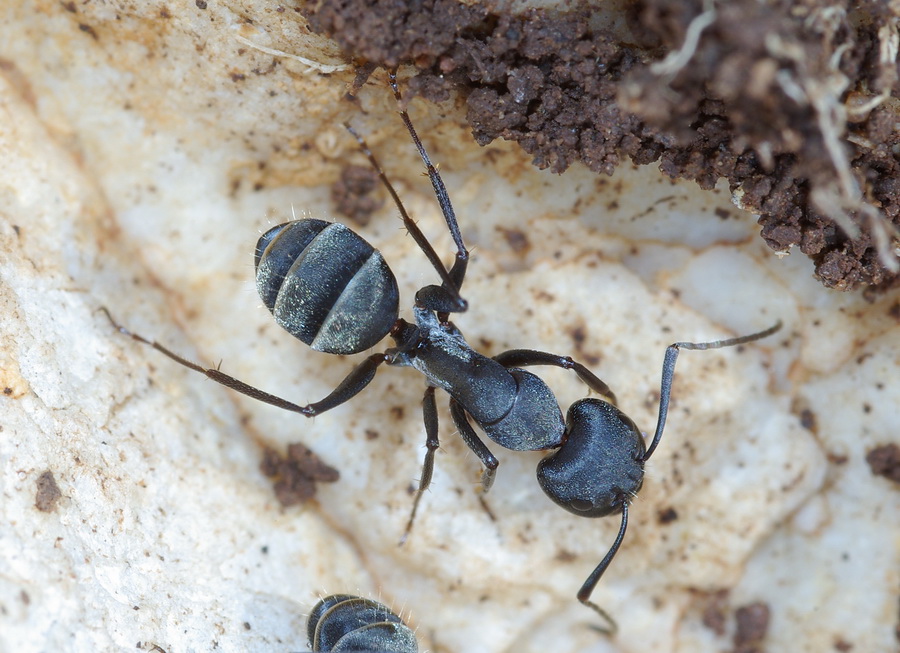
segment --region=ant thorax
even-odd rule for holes
[[[445,391],[462,404],[479,424],[489,424],[497,422],[509,413],[515,400],[516,392],[516,382],[503,366],[491,359],[475,351],[466,341],[459,329],[449,322],[441,322],[433,311],[415,307],[416,329],[408,331],[403,343],[398,343],[398,350],[390,364],[413,367],[422,373],[430,385]],[[486,401],[484,397],[496,397],[497,401]]]

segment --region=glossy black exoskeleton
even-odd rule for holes
[[[399,291],[393,274],[380,253],[345,225],[306,218],[282,224],[267,231],[258,241],[255,256],[257,287],[261,298],[280,326],[315,350],[336,354],[353,354],[370,348],[384,338],[398,318]]]
[[[309,643],[313,653],[418,653],[418,645],[414,633],[397,614],[380,602],[345,594],[326,596],[316,604],[308,617],[307,628]]]
[[[602,615],[614,629],[614,622],[588,598],[618,550],[627,528],[628,504],[642,487],[645,464],[659,444],[665,425],[676,359],[681,349],[699,350],[734,346],[763,338],[780,329],[780,323],[752,335],[706,343],[679,342],[668,347],[664,358],[657,427],[649,448],[636,424],[616,407],[616,397],[606,384],[573,358],[534,350],[510,350],[491,358],[474,351],[448,317],[469,307],[460,295],[469,259],[447,191],[404,110],[393,73],[390,81],[405,125],[423,161],[458,252],[449,271],[411,218],[365,141],[347,124],[393,199],[406,228],[437,272],[442,283],[419,288],[414,298],[413,323],[398,317],[398,290],[394,276],[378,251],[344,225],[315,220],[296,220],[272,228],[260,238],[255,252],[258,292],[280,326],[313,348],[327,353],[352,354],[371,348],[389,333],[395,346],[367,357],[326,398],[303,407],[260,390],[215,369],[203,368],[112,322],[123,333],[152,346],[174,360],[250,397],[312,418],[353,398],[371,382],[381,364],[414,367],[427,378],[423,406],[427,448],[421,479],[403,539],[410,533],[420,501],[432,478],[435,451],[439,446],[435,391],[437,387],[449,393],[450,414],[464,441],[484,465],[483,490],[490,489],[499,463],[471,426],[470,417],[493,442],[513,451],[555,450],[539,463],[537,473],[540,486],[553,501],[574,514],[593,518],[621,512],[621,527],[611,548],[580,589],[578,599]],[[600,397],[578,400],[569,408],[565,422],[553,392],[538,376],[522,368],[544,364],[572,371]]]

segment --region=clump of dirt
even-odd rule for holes
[[[339,471],[325,464],[311,449],[300,443],[294,443],[287,446],[287,455],[283,457],[273,449],[266,449],[260,467],[263,474],[274,481],[274,489],[276,497],[283,507],[287,507],[307,502],[315,496],[318,482],[336,482],[339,478]]]
[[[758,602],[737,609],[735,613],[736,629],[734,636],[734,653],[760,653],[764,650],[762,644],[768,631],[770,620],[770,611],[768,605],[764,603]]]
[[[378,174],[370,167],[353,165],[348,165],[342,170],[340,178],[331,186],[331,199],[335,206],[336,211],[352,220],[361,226],[365,226],[370,221],[372,214],[381,208],[385,202],[373,193],[379,184]]]
[[[760,214],[764,240],[778,252],[796,246],[815,261],[817,276],[826,286],[845,290],[862,286],[885,288],[900,283],[895,250],[900,213],[897,52],[900,47],[898,0],[767,0],[733,0],[715,5],[698,0],[638,0],[628,7],[626,34],[603,29],[587,8],[562,13],[536,9],[512,14],[450,0],[320,0],[309,15],[310,27],[335,39],[358,64],[391,67],[409,63],[419,69],[406,92],[442,102],[453,88],[465,96],[474,138],[484,145],[497,137],[516,141],[533,156],[535,165],[561,173],[575,161],[610,175],[625,156],[639,164],[655,162],[670,176],[691,179],[707,190],[725,178],[744,209]]]
[[[46,470],[37,478],[36,485],[35,506],[39,511],[46,512],[53,512],[56,508],[58,500],[63,496],[52,471]]]
[[[900,447],[896,444],[892,443],[879,446],[869,451],[866,456],[866,460],[873,474],[877,476],[881,476],[900,485]]]
[[[889,243],[900,221],[899,168],[894,150],[898,143],[896,103],[887,101],[897,89],[896,39],[898,14],[883,2],[860,3],[853,12],[849,4],[830,1],[760,3],[742,0],[703,12],[701,1],[680,3],[676,12],[666,0],[641,0],[635,20],[646,42],[683,55],[644,67],[628,78],[622,93],[622,106],[674,138],[678,146],[661,154],[661,168],[674,177],[692,178],[705,188],[726,177],[745,209],[761,214],[762,236],[774,250],[785,251],[794,245],[815,260],[817,274],[825,285],[840,289],[897,282],[896,257]]]

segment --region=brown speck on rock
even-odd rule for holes
[[[900,484],[900,447],[896,444],[893,443],[877,447],[869,451],[866,456],[866,461],[869,465],[872,473],[877,476],[882,476],[895,483]]]
[[[530,249],[531,244],[526,233],[518,229],[507,229],[500,227],[496,228],[501,232],[510,248],[517,254],[521,254],[526,252]]]
[[[894,633],[895,635],[895,639],[900,643],[900,598],[898,598],[898,602],[897,621],[895,627]]]
[[[807,408],[800,412],[800,422],[803,427],[811,432],[815,435],[818,431],[816,416],[812,410]]]
[[[888,310],[888,315],[896,321],[900,323],[900,302],[894,302]]]
[[[495,523],[497,522],[497,518],[495,514],[485,499],[483,493],[479,493],[478,498],[479,505],[488,517],[490,521]]]
[[[37,488],[35,498],[35,507],[42,512],[53,512],[59,499],[62,495],[51,470],[45,470],[38,478],[36,482]]]
[[[283,507],[287,507],[303,503],[314,497],[316,492],[316,482],[336,482],[339,478],[339,471],[325,464],[311,449],[300,443],[288,444],[286,457],[282,457],[273,449],[266,449],[259,468],[265,476],[274,480],[274,489],[276,497]]]
[[[557,562],[564,563],[569,563],[574,561],[578,559],[578,556],[572,552],[566,549],[559,549],[554,558]]]
[[[340,177],[331,187],[331,198],[335,205],[335,210],[360,225],[366,225],[370,221],[372,214],[381,208],[385,200],[372,194],[380,182],[376,171],[370,167],[354,165],[348,165],[342,171]]]
[[[728,596],[728,590],[723,590],[713,593],[703,611],[702,624],[721,637],[725,634],[727,620],[726,615]]]
[[[99,40],[99,36],[93,27],[87,24],[83,23],[79,23],[78,27],[80,31],[84,32],[88,34],[95,40]]]
[[[676,510],[672,507],[668,507],[668,508],[658,511],[657,519],[659,524],[664,525],[670,524],[678,519],[678,514]]]
[[[843,465],[847,463],[849,459],[847,455],[831,452],[827,452],[826,456],[829,463],[837,465]]]
[[[585,350],[584,345],[588,337],[587,330],[583,324],[572,327],[567,331],[573,342],[573,345],[577,353],[577,358],[581,359],[581,362],[589,366],[598,366],[601,360],[600,357]]]
[[[569,330],[569,334],[573,341],[575,348],[580,350],[582,347],[586,339],[586,333],[585,329],[583,325],[580,325]]]
[[[760,644],[767,634],[770,618],[770,610],[767,604],[760,602],[737,608],[735,613],[736,629],[733,641],[735,646],[735,653],[748,653],[752,651],[761,651]]]

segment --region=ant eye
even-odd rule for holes
[[[594,506],[592,502],[582,499],[573,499],[570,503],[570,507],[575,510],[581,512],[585,512],[593,510]]]

